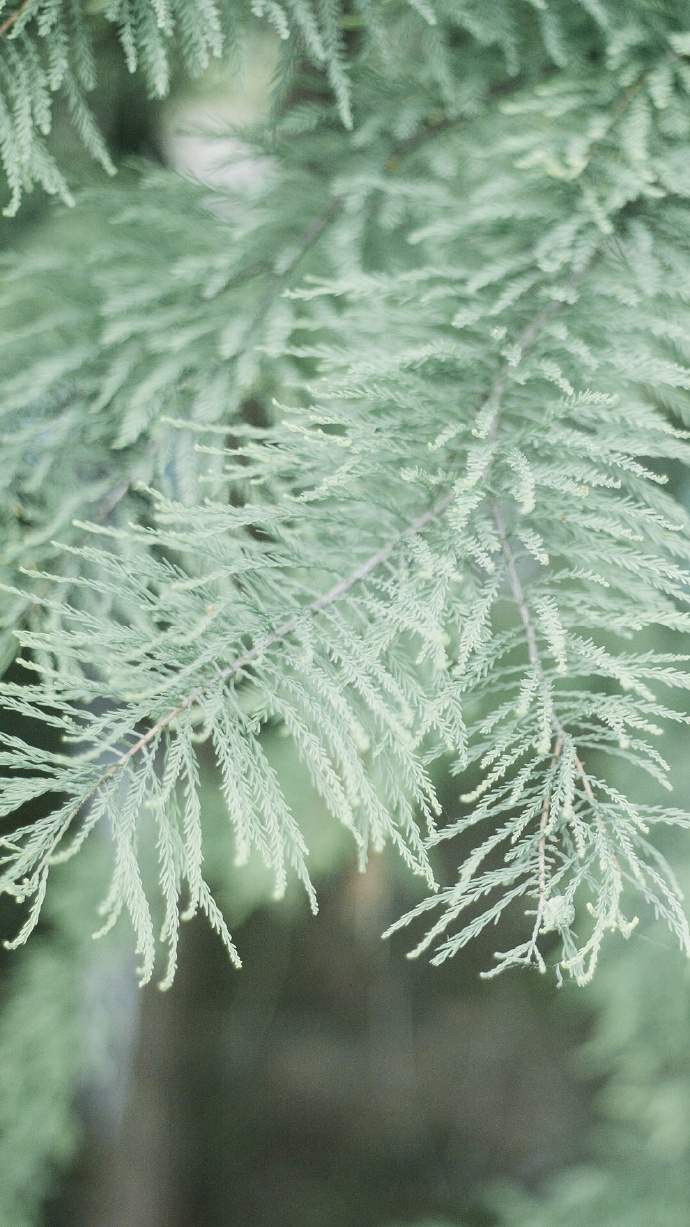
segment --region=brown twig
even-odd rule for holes
[[[23,0],[23,3],[0,24],[0,37],[7,33],[26,10],[32,2],[32,0]]]

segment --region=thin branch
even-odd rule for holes
[[[655,65],[642,71],[638,77],[618,98],[610,110],[608,126],[603,134],[590,142],[577,169],[578,178],[589,165],[593,158],[606,141],[619,119],[623,116],[634,99],[642,89],[657,66]],[[681,58],[677,53],[671,53],[661,62],[670,64]]]
[[[576,752],[573,756],[574,762],[582,783],[583,789],[588,799],[594,807],[596,804],[596,799],[589,779],[587,775],[583,764]]]
[[[325,232],[344,206],[347,198],[343,195],[337,195],[331,199],[321,215],[315,219],[305,231],[298,243],[295,253],[286,266],[276,273],[274,261],[261,260],[240,271],[226,283],[220,293],[267,273],[274,272],[270,286],[260,304],[257,315],[261,314],[277,289],[296,269],[302,259]],[[434,138],[465,121],[464,117],[445,117],[441,119],[432,119],[412,136],[401,140],[394,145],[381,164],[381,172],[386,175],[395,173],[402,161],[427,141]]]
[[[545,795],[540,820],[540,836],[538,848],[539,896],[537,916],[539,923],[542,919],[547,897],[546,852],[546,838],[551,808],[552,790],[548,789]],[[559,735],[556,739],[550,769],[552,772],[561,755],[564,745],[564,738]]]
[[[213,685],[231,680],[241,674],[264,653],[294,632],[305,617],[314,617],[343,596],[389,558],[404,540],[420,532],[442,516],[454,500],[457,488],[453,484],[426,510],[377,551],[327,591],[279,625],[264,639],[239,656],[210,681],[194,689],[157,721],[104,772],[64,821],[53,845],[57,844],[76,815],[96,793],[180,715],[208,693]],[[525,631],[529,657],[544,684],[546,679],[538,648],[536,635],[504,524],[497,503],[493,500],[492,506],[512,590]],[[296,254],[277,279],[281,280],[295,269],[302,257],[319,239],[342,206],[343,198],[334,197],[324,212],[307,230]],[[498,433],[502,399],[509,376],[509,365],[506,361],[497,374],[487,395],[478,410],[483,413],[492,406],[493,412],[485,438],[494,439]],[[552,299],[536,313],[517,338],[516,345],[522,349],[536,339],[546,320],[562,308],[563,300]],[[595,796],[581,760],[575,755],[574,760],[585,794],[595,807]],[[575,285],[587,274],[598,254],[598,248],[570,280]],[[550,719],[558,739],[565,739],[565,731],[551,703]],[[383,165],[383,171],[390,173],[397,168],[392,150]],[[418,143],[402,142],[402,155],[413,150]],[[442,123],[428,129],[431,137],[445,128]],[[481,476],[486,476],[491,466],[489,458]],[[627,90],[622,113],[632,94]]]
[[[495,499],[492,505],[494,519],[506,565],[510,587],[524,628],[529,660],[536,672],[543,689],[546,693],[546,676],[538,646],[536,633],[504,522]],[[545,837],[551,802],[551,794],[549,790],[545,798],[540,824],[539,865],[540,875],[540,900],[537,913],[537,926],[542,918],[545,883]],[[584,793],[592,809],[593,817],[602,838],[604,837],[604,827],[592,785],[583,763],[577,752],[573,748],[573,762]],[[549,694],[548,703],[549,720],[556,735],[554,746],[554,763],[560,756],[566,736],[564,727],[557,713],[552,699]],[[614,855],[613,859],[618,869],[618,858]]]
[[[329,589],[278,626],[263,640],[238,657],[207,683],[194,688],[173,708],[160,718],[107,769],[65,819],[52,845],[57,845],[75,817],[94,795],[138,754],[149,745],[184,712],[210,692],[211,686],[236,678],[271,648],[292,634],[306,617],[314,617],[339,599],[391,557],[403,541],[417,534],[442,517],[456,497],[456,486],[452,485],[433,504],[401,530],[398,534]],[[498,431],[502,398],[509,375],[509,365],[506,361],[496,375],[489,390],[478,411],[483,413],[491,405],[494,409],[487,436],[492,439]],[[531,343],[537,336],[544,321],[562,307],[562,300],[552,300],[535,314],[517,338],[517,345],[523,347]],[[315,242],[328,223],[322,219],[323,224],[313,228],[309,243]],[[513,560],[513,570],[518,592],[523,592]],[[519,603],[524,610],[529,624],[529,615],[523,593]],[[530,638],[533,650],[538,653],[533,629]],[[482,476],[487,474],[492,463],[488,460]],[[503,526],[503,538],[512,558]],[[587,270],[580,270],[576,280],[581,278]],[[563,734],[563,730],[559,723],[556,730]]]
[[[457,488],[453,486],[447,490],[425,511],[408,524],[393,538],[329,589],[278,626],[267,638],[256,644],[223,669],[212,681],[193,690],[174,708],[149,728],[146,733],[113,763],[96,787],[111,777],[157,737],[159,733],[194,703],[205,696],[213,685],[230,680],[243,672],[268,650],[285,639],[296,630],[305,617],[317,615],[342,597],[392,556],[404,540],[417,534],[442,517],[455,498]],[[481,407],[482,413],[490,404],[496,407],[489,431],[489,436],[494,435],[498,428],[501,401],[509,370],[507,361],[495,378],[488,394]],[[562,305],[560,301],[552,301],[530,321],[518,338],[517,345],[524,346],[536,337],[543,321]],[[531,628],[532,649],[539,660],[533,628]],[[323,222],[310,241],[315,242],[327,223]],[[519,577],[513,559],[512,563],[515,579],[521,592]],[[529,615],[523,595],[522,603],[529,626]],[[483,471],[488,472],[489,461]]]
[[[455,489],[450,489],[429,508],[406,526],[401,532],[329,589],[274,629],[267,638],[257,643],[219,672],[213,680],[189,693],[179,704],[158,721],[107,770],[99,784],[111,777],[152,741],[166,727],[195,702],[206,695],[213,685],[228,681],[242,673],[267,651],[293,633],[306,618],[318,614],[338,600],[387,560],[405,539],[422,531],[431,523],[442,515],[455,497]]]
[[[423,530],[431,523],[442,516],[455,497],[454,487],[439,497],[433,505],[406,526],[400,533],[324,593],[280,625],[264,640],[256,644],[226,667],[209,682],[194,689],[155,723],[99,777],[87,792],[79,798],[64,819],[51,841],[50,849],[44,859],[48,862],[75,818],[102,787],[115,777],[119,771],[156,739],[160,733],[184,712],[208,693],[212,686],[236,677],[273,646],[288,637],[306,617],[315,616],[338,600],[391,556],[403,540]]]
[[[546,678],[538,647],[536,634],[517,567],[515,557],[509,542],[507,529],[497,502],[492,499],[492,510],[494,522],[498,531],[499,541],[504,558],[511,590],[524,629],[529,660],[536,672],[542,685],[545,686]],[[563,735],[563,730],[553,710],[553,704],[550,704],[550,719],[559,735]]]
[[[530,940],[527,947],[527,954],[530,960],[534,959],[542,972],[547,969],[540,951],[538,943],[541,931],[547,900],[547,888],[548,890],[546,853],[547,833],[551,809],[552,791],[549,787],[544,797],[539,827],[538,862],[538,899],[535,920]],[[554,745],[554,751],[550,766],[551,772],[556,765],[564,748],[564,741],[562,737],[558,736]]]
[[[524,629],[529,660],[536,672],[543,689],[546,693],[546,675],[538,645],[536,632],[516,563],[515,557],[509,541],[506,526],[497,503],[493,499],[492,504],[493,516],[505,562],[510,588]],[[575,754],[573,760],[582,782],[583,790],[591,803],[595,805],[595,796],[581,759]],[[566,736],[564,727],[556,711],[553,701],[549,696],[548,705],[548,713],[550,722],[558,739],[564,740]]]
[[[23,3],[0,24],[0,37],[7,33],[27,9],[33,0],[23,0]]]

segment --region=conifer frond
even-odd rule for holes
[[[109,174],[115,169],[86,99],[98,84],[94,40],[104,22],[115,27],[128,72],[142,74],[149,96],[162,99],[169,93],[173,61],[178,60],[196,78],[213,62],[228,57],[257,17],[291,45],[292,65],[303,55],[324,72],[331,85],[341,121],[351,127],[351,92],[344,38],[349,21],[341,0],[292,0],[284,5],[272,0],[109,0],[96,15],[85,12],[79,0],[9,0],[2,0],[0,7],[0,160],[10,193],[4,215],[15,215],[24,193],[37,185],[71,205],[72,193],[46,142],[53,124],[54,102],[61,101],[83,146]],[[366,48],[380,46],[380,17],[371,6],[364,6],[360,18]],[[434,16],[430,3],[415,10],[416,26],[425,25]],[[390,7],[392,16],[412,10],[401,0]]]
[[[168,949],[163,983],[173,975],[180,917],[202,910],[239,958],[205,877],[198,745],[207,744],[220,772],[238,861],[258,850],[273,873],[277,896],[294,873],[315,905],[304,836],[262,748],[261,729],[273,724],[285,731],[330,814],[351,831],[361,858],[389,843],[432,884],[430,849],[459,835],[468,848],[457,877],[395,926],[439,909],[420,945],[442,961],[508,910],[527,912],[530,935],[497,959],[590,979],[606,932],[630,933],[639,907],[660,913],[689,953],[690,937],[673,876],[649,837],[665,810],[633,802],[639,779],[668,783],[658,733],[686,716],[677,700],[687,687],[689,517],[665,487],[667,470],[688,464],[688,190],[681,167],[689,135],[677,125],[690,88],[687,64],[652,16],[633,42],[605,19],[611,70],[590,67],[586,53],[560,65],[556,26],[549,26],[550,68],[536,88],[505,73],[526,54],[544,65],[544,43],[526,51],[513,4],[456,23],[473,30],[446,47],[456,90],[452,98],[426,52],[431,16],[408,7],[395,36],[419,48],[404,83],[408,112],[400,118],[401,79],[386,100],[370,64],[350,63],[353,130],[344,129],[330,102],[287,110],[276,139],[256,143],[272,161],[248,195],[208,191],[158,171],[136,192],[108,193],[119,204],[104,241],[104,207],[92,201],[93,258],[84,273],[69,256],[28,255],[9,269],[4,300],[17,322],[2,363],[5,629],[15,629],[30,682],[0,687],[5,711],[49,724],[63,737],[60,753],[4,733],[0,809],[8,818],[0,887],[23,903],[18,942],[36,925],[52,864],[75,854],[98,824],[110,827],[113,873],[102,911],[106,929],[126,912],[135,930],[142,980],[153,975],[159,943]],[[336,27],[310,26],[303,6],[285,7],[313,42],[319,29],[336,91],[346,80]],[[442,829],[432,776],[443,764],[462,780],[453,814]],[[137,853],[142,830],[155,829],[161,896],[154,901]],[[586,49],[596,28],[578,9],[572,29]],[[25,821],[22,808],[41,797],[45,816]],[[665,651],[650,649],[649,629],[667,636]],[[619,764],[630,770],[630,794],[620,786]],[[42,360],[24,361],[41,338]]]
[[[631,73],[647,71],[649,54],[665,47],[682,59],[685,16],[682,0],[660,7],[636,0],[623,9],[611,0],[574,6],[566,0],[496,0],[491,5],[457,4],[455,0],[387,0],[382,5],[360,0],[352,12],[343,0],[129,0],[111,0],[92,14],[76,0],[3,0],[0,4],[0,159],[10,192],[4,213],[14,215],[25,192],[37,185],[71,204],[73,195],[46,142],[52,128],[54,100],[61,100],[83,145],[109,173],[114,168],[86,100],[98,83],[94,43],[104,24],[115,28],[127,70],[141,73],[150,97],[163,98],[169,93],[173,62],[180,62],[193,77],[234,52],[246,29],[258,20],[284,43],[282,92],[287,92],[304,61],[326,77],[342,124],[353,126],[352,72],[361,67],[376,75],[409,60],[411,81],[422,73],[435,84],[445,111],[456,115],[467,105],[476,86],[474,65],[469,78],[457,72],[458,52],[473,42],[477,60],[483,48],[490,64],[499,48],[509,78],[549,65],[561,68],[581,62],[602,44],[610,64],[633,89]],[[631,110],[626,126],[629,149],[644,158],[647,105],[641,98]],[[657,64],[649,83],[655,106],[664,107],[673,96],[672,73],[664,62]],[[677,183],[685,176],[682,164],[666,166],[663,174]],[[411,123],[410,98],[397,118],[402,125]],[[669,123],[683,123],[672,106],[668,113]]]

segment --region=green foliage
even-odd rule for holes
[[[29,684],[3,683],[5,711],[52,727],[64,743],[57,751],[4,734],[2,810],[8,816],[42,800],[42,818],[22,817],[6,836],[1,889],[30,905],[14,943],[23,942],[37,921],[51,864],[72,856],[99,822],[112,830],[114,870],[103,908],[106,929],[125,911],[134,925],[144,981],[153,974],[158,940],[168,947],[167,984],[174,970],[180,916],[203,910],[237,962],[235,947],[205,879],[197,745],[208,742],[219,766],[239,863],[256,847],[273,871],[277,896],[295,871],[315,907],[306,843],[258,739],[267,724],[284,730],[329,812],[350,830],[362,860],[389,841],[434,886],[429,850],[440,840],[472,838],[456,883],[431,894],[412,915],[441,910],[417,949],[433,946],[440,961],[518,904],[532,916],[530,937],[497,958],[590,979],[605,931],[631,932],[639,905],[661,913],[686,949],[690,939],[672,873],[649,835],[660,821],[687,823],[682,811],[637,800],[644,772],[664,788],[667,766],[655,743],[669,722],[687,720],[672,698],[688,677],[677,639],[687,631],[687,515],[664,489],[664,465],[687,461],[687,358],[686,125],[690,71],[673,31],[663,45],[655,9],[647,26],[592,68],[580,56],[558,68],[540,42],[522,50],[524,77],[508,76],[493,28],[447,41],[445,65],[457,85],[452,109],[428,54],[351,64],[354,132],[344,129],[333,103],[301,100],[311,70],[271,136],[254,135],[257,156],[269,159],[254,189],[212,193],[161,170],[95,197],[6,270],[3,407],[6,638],[17,636]],[[164,919],[157,932],[136,855],[142,822],[155,824]],[[458,810],[438,832],[433,774],[440,761],[463,779]],[[624,795],[610,771],[626,762],[633,784]],[[406,16],[390,38],[414,48]],[[647,637],[655,626],[671,638],[662,652]],[[88,226],[87,262],[74,259]]]
[[[3,213],[15,215],[24,192],[36,185],[72,204],[72,193],[46,142],[52,128],[54,99],[60,100],[81,143],[109,174],[114,168],[86,98],[97,86],[95,47],[109,26],[115,29],[128,71],[142,73],[150,98],[164,98],[169,93],[172,75],[178,64],[196,78],[214,61],[237,57],[239,41],[248,26],[260,19],[287,45],[286,66],[301,54],[324,71],[338,101],[340,117],[348,128],[352,123],[350,86],[342,26],[360,28],[366,42],[382,40],[382,15],[372,3],[362,3],[356,15],[344,17],[341,0],[290,0],[284,5],[275,0],[98,0],[86,6],[75,0],[0,0],[0,162],[7,177],[11,197]],[[436,22],[433,5],[393,1],[382,6],[390,12],[403,12],[415,27]]]
[[[552,65],[565,66],[594,43],[608,56],[610,67],[633,62],[652,47],[663,48],[675,36],[677,52],[686,53],[683,4],[674,3],[622,5],[581,0],[575,7],[566,0],[498,0],[488,6],[469,0],[353,0],[205,0],[97,0],[89,4],[73,0],[0,0],[0,160],[11,192],[4,214],[15,215],[24,192],[37,185],[73,204],[70,188],[49,147],[56,98],[85,148],[111,174],[114,168],[87,100],[97,85],[97,44],[109,28],[115,30],[128,72],[141,73],[151,98],[166,97],[177,65],[197,77],[215,60],[236,59],[244,31],[258,20],[277,35],[285,47],[279,76],[285,89],[296,62],[303,58],[325,77],[333,92],[341,121],[350,129],[353,123],[352,71],[360,64],[369,70],[393,64],[402,53],[425,63],[447,109],[455,113],[472,82],[457,77],[452,50],[468,37],[502,55],[503,73],[513,78],[530,67],[535,41]]]
[[[76,211],[56,213],[2,268],[0,356],[0,663],[0,760],[0,891],[19,904],[11,946],[23,943],[88,854],[109,877],[97,903],[74,910],[82,934],[130,918],[143,980],[172,981],[181,921],[202,911],[239,964],[230,925],[264,891],[263,864],[276,897],[300,881],[314,910],[315,812],[336,849],[345,830],[361,861],[390,844],[426,884],[423,900],[390,930],[412,922],[437,963],[500,921],[495,971],[518,964],[589,982],[607,932],[629,936],[641,916],[655,914],[690,951],[681,891],[656,835],[660,824],[689,826],[682,802],[669,805],[668,745],[686,724],[689,518],[679,495],[690,451],[689,44],[687,5],[679,0],[495,0],[357,0],[134,2],[85,11],[73,0],[34,0],[0,12],[0,144],[13,210],[32,183],[69,199],[69,189],[47,146],[53,96],[62,93],[83,143],[108,167],[110,160],[84,101],[95,80],[91,48],[107,22],[116,25],[128,67],[163,97],[178,63],[194,74],[233,50],[247,21],[271,25],[284,46],[269,126],[244,137],[258,170],[252,186],[211,188],[150,167],[81,198]],[[0,1048],[19,1075],[0,1094],[8,1121],[29,1096],[27,1044],[45,1058],[31,1146],[10,1130],[6,1221],[30,1222],[51,1167],[70,1151],[80,946],[72,927],[63,946],[43,929],[31,942],[0,1023]],[[599,1065],[635,1116],[677,1122],[673,1137],[688,1139],[683,1099],[665,1072],[681,1050],[619,1073],[654,1045],[635,976],[623,978],[610,1018],[639,1020],[629,1033],[600,1040]],[[654,1221],[654,1201],[621,1161],[606,1179],[588,1170],[561,1185],[549,1203],[506,1193],[500,1212],[510,1224]],[[658,1164],[668,1211],[681,1221],[687,1192]],[[460,866],[451,883],[438,846],[452,840]],[[224,801],[222,832],[207,780],[216,773]],[[307,799],[289,783],[286,757],[309,784]],[[234,906],[232,858],[248,875]],[[685,1024],[685,1005],[674,997],[665,1012]]]

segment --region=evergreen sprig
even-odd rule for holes
[[[442,88],[422,55],[407,80],[414,128],[401,134],[397,99],[347,134],[329,103],[320,108],[320,144],[303,141],[304,108],[288,109],[277,140],[256,148],[272,159],[253,195],[214,195],[158,171],[119,206],[112,232],[84,272],[68,255],[23,258],[6,280],[6,297],[20,323],[6,342],[4,405],[7,631],[16,635],[33,682],[1,686],[5,711],[53,726],[65,747],[56,752],[4,733],[2,812],[8,816],[43,797],[44,817],[21,821],[5,835],[1,889],[31,904],[14,943],[24,941],[39,917],[51,865],[74,854],[101,820],[112,830],[114,870],[103,912],[107,929],[125,911],[133,921],[144,980],[154,971],[158,935],[170,952],[163,984],[173,976],[180,916],[204,910],[237,961],[237,952],[205,879],[197,745],[209,741],[220,768],[239,862],[255,847],[274,869],[277,895],[295,870],[316,907],[303,839],[259,742],[266,722],[284,728],[330,812],[352,830],[362,858],[388,841],[432,882],[421,816],[431,842],[479,832],[455,883],[430,896],[412,915],[443,909],[423,941],[442,960],[519,901],[533,914],[532,935],[497,962],[545,964],[558,937],[556,965],[584,983],[592,973],[605,930],[631,931],[624,900],[636,891],[690,945],[672,874],[648,837],[654,822],[686,820],[678,812],[633,802],[609,781],[607,757],[665,784],[665,764],[653,741],[668,721],[686,718],[662,693],[687,688],[684,653],[647,650],[647,627],[688,632],[688,520],[663,487],[663,465],[685,459],[687,422],[685,182],[681,165],[689,74],[682,46],[674,40],[602,71],[560,69],[535,90],[521,81],[497,93],[500,59],[457,49],[456,77],[466,58],[477,76],[462,109],[443,110]],[[156,924],[137,855],[141,822],[156,825],[163,919]],[[464,782],[459,815],[436,832],[435,763],[448,761]],[[366,71],[361,80],[362,116],[379,84]],[[41,338],[43,361],[26,362]]]
[[[457,114],[473,93],[477,65],[458,76],[456,50],[471,47],[476,58],[485,51],[508,80],[533,73],[537,62],[552,69],[585,62],[587,56],[606,55],[610,69],[623,68],[668,44],[669,36],[685,48],[687,16],[679,0],[651,5],[642,0],[621,7],[615,0],[496,0],[490,5],[452,0],[279,0],[108,0],[89,7],[77,0],[0,0],[0,159],[11,195],[3,213],[14,216],[25,192],[38,185],[70,204],[73,198],[67,179],[51,152],[49,141],[56,98],[82,144],[109,174],[115,169],[87,100],[97,86],[99,38],[113,28],[129,73],[140,73],[150,98],[166,98],[177,66],[198,77],[212,62],[235,58],[247,27],[258,22],[276,35],[285,53],[280,57],[278,98],[288,95],[304,64],[322,78],[334,97],[341,122],[349,129],[353,123],[353,72],[378,73],[404,61],[422,62],[447,112]],[[412,131],[412,112],[404,100],[398,121]],[[657,86],[660,98],[667,87],[662,69]]]
[[[249,20],[273,27],[284,49],[269,127],[246,135],[258,169],[252,186],[208,188],[158,168],[81,197],[76,212],[54,214],[3,267],[0,289],[0,671],[0,891],[20,905],[9,945],[24,943],[47,908],[47,922],[20,958],[2,1004],[0,1218],[28,1225],[76,1137],[71,1102],[83,1076],[84,937],[93,927],[134,929],[141,979],[173,979],[181,921],[202,911],[238,964],[221,865],[203,796],[217,777],[228,814],[227,861],[264,860],[278,896],[296,878],[316,908],[307,826],[264,737],[269,729],[304,767],[322,809],[348,831],[363,867],[370,853],[390,844],[427,885],[429,895],[390,928],[414,925],[418,951],[442,962],[491,925],[500,924],[494,972],[517,964],[588,982],[609,931],[628,936],[644,913],[658,913],[687,953],[690,941],[681,888],[663,854],[659,826],[688,827],[689,815],[667,795],[671,731],[687,724],[689,322],[690,40],[685,0],[466,0],[179,0],[83,7],[75,0],[0,4],[0,145],[13,210],[33,183],[69,200],[69,188],[48,147],[54,98],[62,97],[85,143],[107,168],[109,157],[85,104],[97,80],[93,51],[106,22],[116,26],[127,62],[156,97],[166,93],[179,62],[194,74],[230,52]],[[615,1093],[631,1084],[635,1128],[664,1119],[684,1044],[684,980],[649,990],[659,959],[617,980],[593,1050]],[[617,1220],[658,1213],[683,1223],[687,1195],[661,1155],[648,1190],[640,1187],[627,1150],[608,1181],[583,1172],[544,1200],[506,1195],[497,1211],[505,1222]],[[679,1155],[687,1113],[676,1111]]]
[[[302,56],[325,74],[333,89],[342,122],[351,127],[351,95],[344,41],[345,31],[352,23],[339,0],[291,0],[285,5],[273,0],[109,0],[92,8],[75,0],[0,0],[0,161],[11,193],[3,214],[14,216],[24,193],[37,185],[72,205],[73,194],[47,143],[53,123],[54,100],[58,99],[82,145],[108,173],[115,173],[113,164],[87,99],[97,86],[97,42],[110,25],[114,29],[129,73],[141,73],[150,98],[167,97],[177,63],[196,78],[214,62],[235,56],[248,27],[260,20],[289,47],[284,72]],[[364,3],[354,22],[366,41],[381,41],[381,21],[374,5]],[[388,8],[407,11],[415,26],[436,22],[433,6],[397,2]]]
[[[395,926],[441,909],[418,946],[442,960],[508,911],[527,911],[529,932],[496,965],[531,964],[588,981],[607,930],[632,931],[638,902],[662,915],[687,951],[690,937],[673,874],[651,838],[657,822],[688,823],[680,810],[636,800],[645,775],[663,789],[668,770],[656,742],[670,722],[688,722],[678,699],[687,688],[688,515],[665,487],[669,470],[688,462],[688,52],[678,6],[527,6],[505,3],[480,16],[476,7],[391,6],[389,49],[406,48],[405,68],[370,42],[339,70],[346,21],[331,4],[290,8],[317,60],[321,36],[336,100],[297,95],[254,149],[266,168],[253,189],[209,191],[162,170],[84,202],[76,231],[64,218],[48,244],[7,265],[2,312],[14,322],[2,345],[4,652],[19,644],[25,680],[5,680],[0,695],[6,714],[54,730],[59,748],[2,732],[0,810],[6,818],[0,888],[24,905],[15,946],[36,926],[52,866],[76,854],[98,823],[112,832],[113,873],[102,907],[105,929],[127,913],[135,930],[142,980],[152,977],[160,942],[169,950],[164,985],[174,973],[180,919],[202,910],[238,962],[237,950],[205,876],[198,746],[208,744],[221,776],[238,862],[257,849],[273,871],[277,896],[294,871],[316,906],[306,844],[260,741],[267,724],[285,732],[331,815],[350,829],[362,860],[389,842],[433,887],[432,848],[458,835],[466,849],[456,884],[444,885]],[[456,810],[441,828],[434,779],[442,768],[462,778]],[[160,890],[152,889],[139,860],[141,833],[155,829]],[[73,260],[87,224],[91,238],[86,266]],[[619,787],[619,763],[630,769],[630,792]],[[278,6],[253,6],[279,24]]]

